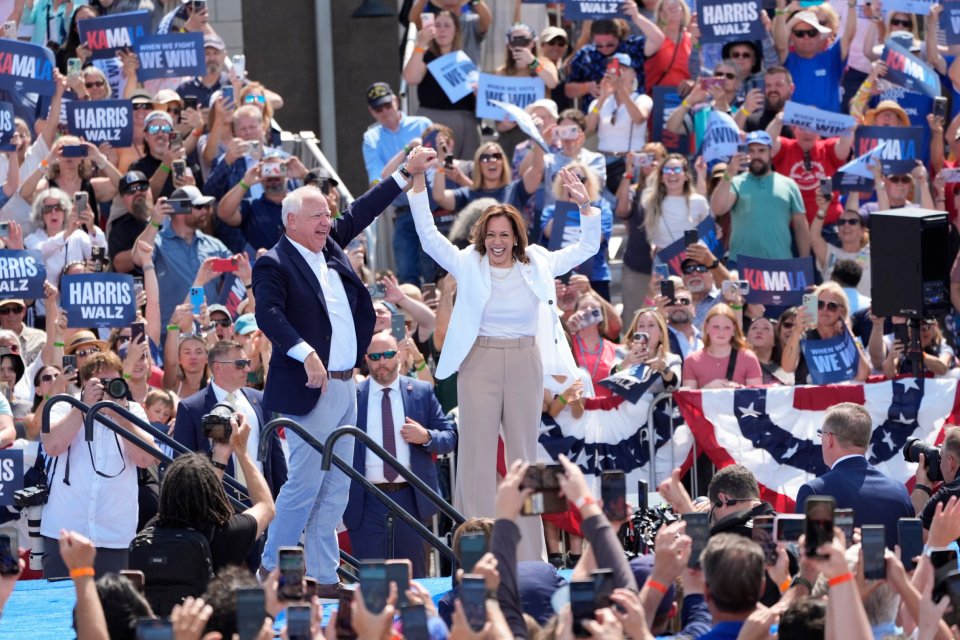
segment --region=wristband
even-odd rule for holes
[[[686,108],[690,108],[690,104],[688,102],[686,98],[684,98],[681,102],[681,106],[685,107]]]
[[[199,127],[199,128],[193,130],[191,134],[192,135],[197,138],[201,137],[204,131],[203,127]]]
[[[172,172],[172,169],[165,164],[161,163],[159,167],[160,169],[169,174],[173,173]]]
[[[416,372],[420,372],[427,368],[426,360],[419,365],[420,366],[415,366],[415,370]]]
[[[599,106],[598,108],[595,104],[590,110],[590,113],[599,113]]]
[[[50,396],[49,395],[45,395],[43,398],[44,401],[48,401],[50,398]]]
[[[713,270],[719,267],[720,265],[719,259],[715,258],[715,259],[711,264],[707,266],[708,270]]]
[[[219,462],[216,461],[211,458],[210,462],[215,468],[220,470],[225,472],[227,468],[227,464]]]
[[[932,489],[928,486],[920,483],[916,483],[914,487],[914,491],[919,490],[926,493],[928,496],[932,496]]]
[[[788,578],[779,584],[779,589],[782,595],[788,590],[792,586],[792,582],[791,578]]]
[[[596,504],[596,500],[588,495],[583,495],[574,502],[575,506],[580,509],[590,504]]]
[[[662,595],[666,596],[668,594],[669,588],[665,585],[651,578],[648,578],[645,584],[654,590],[659,591]]]
[[[122,373],[122,377],[124,380],[128,380],[132,379],[132,376],[130,374],[126,373]]]
[[[811,594],[813,590],[813,586],[811,582],[799,574],[793,578],[790,587],[792,588],[796,586],[801,586],[805,587]]]
[[[528,67],[530,70],[535,72],[538,71],[541,66],[539,59],[534,59],[534,61],[529,64]]]
[[[90,577],[95,577],[95,570],[91,565],[86,567],[80,567],[70,570],[69,574],[71,578]]]
[[[745,115],[743,116],[749,117],[751,113],[749,110],[744,107],[741,107],[740,111]]]
[[[634,177],[632,173],[625,173],[624,176],[624,178],[628,180],[630,182],[632,182],[633,178]]]
[[[567,405],[568,403],[567,399],[561,394],[559,394],[555,397],[560,400],[562,404]]]
[[[250,290],[254,287],[253,286],[252,283],[245,285],[245,289]]]
[[[851,572],[847,572],[838,576],[836,576],[828,580],[828,587],[832,588],[839,585],[849,581],[851,581],[855,578]]]
[[[44,159],[40,161],[40,167],[44,168],[48,168],[49,164],[47,160],[45,159]]]
[[[441,175],[445,175],[446,171],[446,169],[445,168],[441,166],[436,170],[437,174]]]
[[[242,178],[239,182],[239,184],[245,191],[249,191],[251,188],[251,186],[246,184]]]
[[[784,9],[775,9],[775,16],[779,16],[784,15],[786,14],[786,10]]]
[[[180,326],[177,324],[169,324],[171,325],[167,325],[167,331],[180,331]]]
[[[736,305],[730,304],[729,307],[734,310],[741,310],[743,309],[743,305]]]
[[[151,220],[149,224],[157,229],[161,229],[162,227],[163,226],[159,223],[153,220]]]
[[[65,346],[65,343],[61,342],[54,342],[54,346],[56,347],[60,347],[61,348]]]
[[[726,172],[722,175],[722,179],[727,182],[731,182],[733,180],[732,179]]]
[[[424,53],[428,50],[426,48],[418,46],[415,46],[413,52],[416,53]]]
[[[142,266],[141,269],[144,272],[151,271],[155,269],[155,267],[153,263],[149,263]]]

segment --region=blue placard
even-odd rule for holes
[[[481,73],[479,77],[476,112],[477,118],[490,118],[501,122],[505,117],[514,120],[502,109],[489,101],[496,101],[510,103],[523,109],[530,104],[544,98],[545,88],[543,80],[538,77],[515,77]]]
[[[915,168],[917,159],[921,150],[923,131],[922,127],[913,127],[859,126],[855,132],[854,153],[858,159],[874,149],[882,142],[884,146],[877,155],[881,161],[884,175],[907,174]]]
[[[943,9],[940,15],[940,21],[939,25],[945,36],[947,45],[953,45],[960,44],[960,0],[942,0]]]
[[[0,253],[0,298],[36,298],[43,299],[45,294],[43,285],[46,278],[45,264],[39,251],[3,249]]]
[[[898,44],[888,39],[881,54],[881,61],[887,65],[887,72],[884,79],[905,89],[934,98],[941,96],[941,87],[938,75],[932,68]]]
[[[14,113],[13,105],[6,102],[0,102],[0,152],[16,151],[16,147],[12,143],[12,136],[15,130]]]
[[[659,140],[670,153],[680,153],[686,156],[690,154],[690,144],[688,135],[679,135],[666,130],[665,125],[675,109],[679,108],[682,99],[678,92],[677,87],[659,86],[654,86],[652,94],[653,105],[651,113],[652,125],[652,135],[651,140]]]
[[[600,385],[621,396],[633,404],[637,403],[653,382],[660,379],[662,375],[641,363],[619,372],[599,381]]]
[[[564,19],[573,20],[591,20],[627,18],[626,14],[621,9],[623,4],[622,0],[564,0]]]
[[[685,240],[681,238],[667,246],[657,252],[657,259],[667,265],[673,275],[682,276],[680,265],[687,256]],[[714,216],[709,216],[698,224],[697,229],[700,241],[708,247],[715,256],[724,255],[717,237]]]
[[[783,124],[806,129],[825,137],[834,137],[847,135],[856,125],[856,120],[851,116],[844,114],[831,112],[791,101],[786,101],[783,112]]]
[[[61,281],[61,307],[67,314],[69,328],[97,327],[127,327],[135,320],[136,312],[133,284],[133,276],[128,274],[108,273],[96,273],[64,276]]]
[[[848,194],[853,192],[870,194],[875,187],[873,179],[858,175],[850,173],[842,173],[837,171],[832,178],[833,191]]]
[[[819,340],[801,339],[801,346],[808,369],[813,383],[817,385],[830,384],[853,380],[857,374],[859,363],[859,352],[853,339],[849,332],[844,330],[841,334],[827,340]],[[800,385],[806,381],[797,381]]]
[[[49,48],[0,37],[0,89],[23,93],[37,93],[43,96],[53,96],[56,88],[52,73],[56,67],[53,53]]]
[[[888,16],[894,13],[910,13],[920,15],[928,15],[932,5],[937,4],[937,0],[884,0],[882,5],[885,16]]]
[[[552,221],[551,233],[548,246],[551,252],[577,243],[580,236],[580,215],[578,206],[573,202],[556,201]],[[575,268],[575,272],[589,277],[592,275],[594,256],[592,256]]]
[[[427,64],[427,68],[451,102],[456,103],[469,95],[473,90],[478,80],[478,71],[475,63],[462,51],[458,50],[440,57]]]
[[[778,260],[763,259],[740,254],[737,260],[737,265],[741,278],[749,282],[750,290],[746,297],[748,303],[770,306],[796,306],[802,303],[803,294],[807,287],[814,284],[814,266],[812,257]]]
[[[132,146],[133,136],[133,116],[132,103],[128,100],[77,101],[66,103],[67,126],[70,133],[96,145],[106,142],[117,148]]]
[[[151,20],[149,12],[145,11],[130,12],[104,16],[82,20],[77,23],[80,35],[80,41],[85,43],[92,53],[91,59],[103,59],[116,57],[117,50],[132,49],[139,39],[151,33]]]
[[[22,449],[8,449],[0,451],[0,506],[13,506],[14,502],[13,497],[14,493],[24,488],[24,466]]]
[[[516,122],[521,131],[525,134],[546,153],[550,153],[551,150],[545,141],[536,125],[532,115],[515,105],[495,100],[490,103],[500,108],[509,116],[510,120]]]
[[[161,78],[172,78],[188,76],[194,77],[204,75],[206,71],[204,54],[203,37],[202,33],[168,34],[146,36],[136,41],[135,48],[140,64],[137,75],[139,81]]]
[[[697,0],[697,19],[701,34],[700,43],[723,43],[750,40],[762,40],[764,36],[764,28],[759,16],[762,10],[760,0]]]
[[[702,143],[701,152],[706,163],[710,163],[719,161],[726,162],[736,153],[741,141],[740,128],[729,114],[718,110],[712,110],[708,116],[708,122]]]

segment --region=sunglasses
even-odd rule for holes
[[[173,128],[168,125],[149,125],[146,130],[148,134],[154,135],[162,133],[169,134],[173,132]]]
[[[252,104],[254,103],[265,104],[265,96],[261,95],[248,95],[243,97],[243,104]]]
[[[556,38],[543,44],[551,46],[566,46],[567,42],[562,38]]]
[[[619,47],[619,41],[614,43],[605,43],[603,44],[599,43],[595,43],[595,47],[599,50],[606,50],[615,49]]]
[[[178,107],[168,108],[167,113],[174,117],[178,117],[182,114],[182,109]]]
[[[481,154],[479,157],[479,161],[482,163],[491,163],[497,161],[501,161],[503,157],[502,153],[497,152],[490,154]]]
[[[236,359],[238,360],[222,361],[214,361],[214,363],[219,364],[225,364],[232,365],[238,370],[244,369],[250,365],[251,361],[250,359]]]
[[[394,106],[392,101],[372,108],[374,112],[378,114],[390,109]]]
[[[907,184],[912,182],[912,177],[905,175],[896,175],[887,177],[886,178],[887,181],[897,184]]]
[[[47,383],[55,381],[59,376],[59,374],[43,374],[40,378],[41,382]]]
[[[732,80],[736,78],[736,74],[728,72],[718,71],[714,73],[714,77],[718,77],[718,78],[722,77],[727,79]]]
[[[24,311],[24,307],[19,305],[8,305],[0,308],[0,315],[19,314]]]
[[[212,319],[211,321],[213,325],[218,325],[222,327],[228,327],[232,325],[232,321],[229,319]]]
[[[61,204],[57,203],[57,204],[46,205],[42,205],[41,211],[44,214],[50,213],[54,211],[58,211],[62,212],[66,210]]]
[[[794,327],[796,323],[792,322],[785,321],[780,323],[780,326],[783,328],[789,329]]]
[[[125,195],[141,192],[145,192],[149,189],[149,185],[144,183],[136,183],[126,187],[122,192]]]
[[[691,304],[691,300],[692,299],[688,298],[677,297],[675,300],[676,305],[681,306],[685,306]]]
[[[895,19],[891,19],[890,22],[891,26],[898,26],[910,28],[912,24],[910,20]]]
[[[709,269],[704,265],[699,264],[695,265],[689,265],[683,269],[683,274],[702,273],[706,273]]]
[[[664,167],[661,172],[665,175],[681,175],[684,171],[683,167],[676,166],[678,167]]]
[[[80,358],[85,358],[92,355],[99,354],[102,350],[98,347],[92,347],[87,349],[82,349],[74,351],[74,355],[78,356]]]
[[[96,87],[105,87],[105,82],[101,80],[90,82],[85,82],[84,84],[85,88],[90,89]]]
[[[754,57],[752,52],[747,51],[741,52],[732,52],[730,55],[731,58],[736,59],[751,59]]]
[[[382,358],[389,360],[395,358],[397,351],[390,350],[388,351],[372,353],[368,353],[367,356],[370,360],[374,361],[378,361]]]
[[[832,301],[828,302],[818,300],[818,310],[828,309],[828,311],[835,312],[840,309],[840,305],[837,303]]]
[[[816,30],[795,30],[791,32],[795,38],[816,38],[820,33]]]
[[[845,219],[841,218],[837,220],[837,224],[841,226],[844,225],[857,226],[860,224],[860,220],[856,218],[851,218]]]
[[[132,105],[134,111],[140,110],[147,111],[152,111],[153,107],[151,103],[136,103]]]

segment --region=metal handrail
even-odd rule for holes
[[[335,430],[328,440],[332,445],[327,448],[321,443],[300,424],[288,418],[273,419],[261,429],[258,453],[258,459],[264,462],[269,437],[279,426],[291,430],[323,456],[322,469],[329,471],[331,461],[351,479],[361,485],[363,489],[379,500],[390,512],[398,517],[432,546],[450,560],[455,561],[455,557],[450,547],[423,524],[400,506],[339,456],[334,455],[331,438],[344,428]],[[463,516],[458,514],[459,518],[458,523],[463,521]]]
[[[464,523],[466,518],[435,492],[415,474],[404,466],[391,454],[365,432],[356,427],[344,426],[334,430],[327,439],[329,446],[324,452],[321,469],[325,471],[329,470],[335,442],[340,438],[347,435],[351,435],[360,440],[384,462],[390,464],[398,474],[424,495],[457,525]]]

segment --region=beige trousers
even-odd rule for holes
[[[502,427],[508,468],[517,459],[532,462],[537,460],[537,440],[543,399],[543,378],[541,357],[534,337],[512,339],[479,337],[459,368],[458,384],[459,422],[457,473],[454,504],[466,517],[495,517],[497,437]],[[517,522],[522,535],[518,550],[518,560],[540,560],[544,559],[545,547],[541,518],[533,516],[519,516]]]

